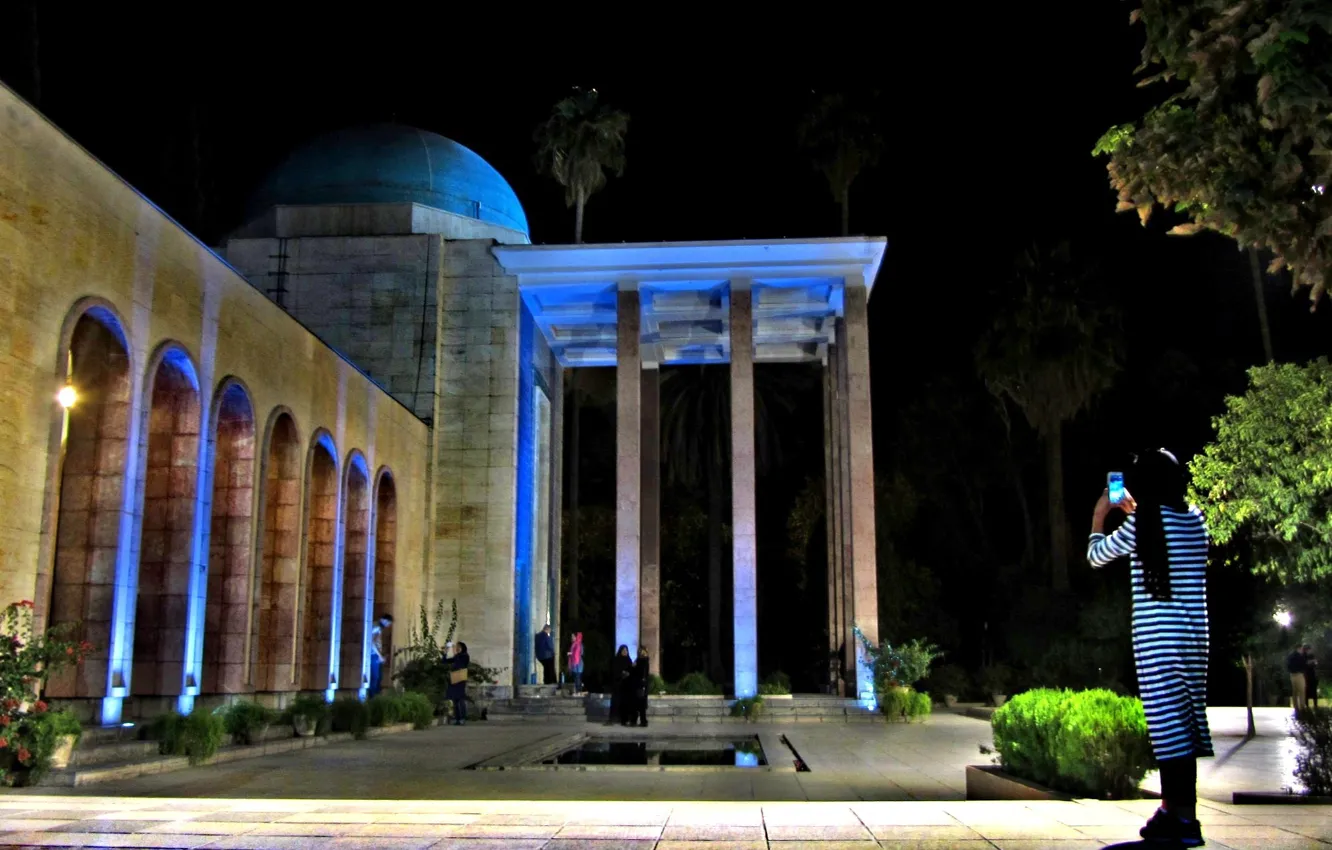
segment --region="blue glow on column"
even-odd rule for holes
[[[514,680],[516,685],[527,684],[534,675],[534,637],[531,620],[533,540],[534,535],[536,430],[533,401],[534,393],[534,377],[535,323],[531,312],[525,300],[520,299],[518,360],[516,474],[514,613]]]
[[[856,679],[857,699],[863,707],[872,710],[877,710],[877,700],[874,688],[874,677],[871,661],[862,640],[856,640]]]
[[[738,750],[735,753],[735,767],[758,767],[759,763],[758,754],[754,752],[745,752]]]
[[[189,714],[193,709],[195,697],[201,691],[202,663],[211,531],[211,512],[216,444],[216,434],[212,432],[211,419],[212,405],[201,399],[199,434],[211,435],[211,439],[201,439],[194,509],[193,540],[187,596],[186,630],[180,694],[177,701],[177,710],[182,714]]]

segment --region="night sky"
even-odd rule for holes
[[[1133,216],[1116,215],[1104,168],[1089,152],[1108,126],[1133,120],[1160,93],[1133,86],[1142,33],[1126,23],[1131,3],[1063,0],[952,13],[946,4],[900,4],[816,25],[770,9],[773,27],[709,33],[710,43],[651,47],[658,23],[650,19],[607,33],[554,6],[528,21],[498,7],[472,19],[453,9],[391,20],[372,18],[373,6],[297,13],[227,6],[175,18],[127,16],[121,9],[43,3],[34,41],[30,2],[9,3],[0,14],[0,78],[187,228],[215,246],[238,224],[249,192],[293,147],[318,133],[364,122],[397,121],[443,134],[477,151],[507,178],[526,207],[534,243],[569,241],[573,219],[556,184],[532,171],[533,129],[571,86],[592,87],[631,116],[625,173],[587,205],[586,242],[836,236],[840,216],[825,185],[795,143],[795,125],[812,92],[871,85],[885,92],[888,154],[851,189],[851,232],[887,236],[890,248],[871,301],[877,461],[881,479],[897,468],[909,438],[901,411],[943,392],[976,391],[972,349],[994,306],[988,294],[1010,273],[1014,254],[1035,239],[1069,239],[1104,269],[1103,285],[1125,314],[1124,372],[1114,388],[1069,428],[1066,444],[1070,523],[1079,536],[1107,470],[1146,444],[1167,444],[1188,456],[1202,447],[1225,393],[1244,389],[1243,370],[1263,359],[1246,258],[1220,237],[1166,238],[1166,215],[1144,230]],[[1300,359],[1329,351],[1329,307],[1311,316],[1303,293],[1292,298],[1283,280],[1272,278],[1265,291],[1279,359]],[[793,482],[822,467],[816,410],[810,422],[793,415],[793,443],[811,456],[781,473]],[[993,428],[960,421],[957,439],[990,440]],[[35,89],[32,56],[35,43],[41,86]],[[994,533],[1004,535],[1001,505]]]

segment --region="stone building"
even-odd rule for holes
[[[295,692],[363,692],[371,612],[393,611],[401,633],[421,606],[456,599],[460,634],[478,663],[500,669],[505,688],[534,680],[533,635],[548,621],[558,628],[564,372],[567,368],[617,369],[616,642],[661,650],[658,382],[659,367],[691,363],[727,364],[731,376],[735,693],[749,696],[758,684],[752,370],[766,362],[823,362],[830,532],[829,648],[844,655],[844,692],[871,700],[867,668],[850,630],[877,635],[866,306],[886,245],[866,238],[533,247],[521,205],[504,179],[474,152],[439,135],[387,124],[328,135],[297,151],[260,186],[245,220],[215,252],[206,249],[7,90],[0,90],[0,334],[0,378],[17,402],[0,412],[1,592],[34,600],[42,623],[74,622],[100,650],[51,693],[99,706],[103,721],[242,693],[279,703]],[[56,400],[65,385],[78,393],[68,409]]]
[[[365,689],[371,611],[389,610],[405,623],[429,590],[426,514],[430,500],[428,427],[410,410],[272,302],[225,263],[8,90],[0,85],[0,381],[0,601],[33,600],[37,627],[67,624],[96,648],[83,665],[52,680],[47,693],[106,723],[246,693],[278,704],[297,691],[358,693]]]

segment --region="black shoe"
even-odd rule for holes
[[[1163,809],[1158,809],[1145,826],[1140,829],[1140,835],[1145,841],[1167,843],[1177,846],[1190,848],[1204,846],[1205,842],[1201,833],[1200,823],[1196,820],[1186,822]]]

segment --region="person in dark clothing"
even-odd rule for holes
[[[547,685],[556,684],[554,660],[555,656],[555,646],[552,633],[552,628],[550,624],[546,624],[541,631],[535,637],[535,655],[541,665],[543,673],[543,679],[542,684]]]
[[[1307,669],[1307,660],[1302,648],[1297,646],[1287,658],[1287,669],[1290,676],[1292,687],[1292,706],[1297,713],[1307,709],[1306,695],[1307,691],[1306,673]]]
[[[1317,659],[1312,653],[1311,645],[1305,645],[1302,650],[1305,657],[1305,668],[1306,706],[1317,710],[1318,688]]]
[[[454,712],[454,718],[452,725],[464,725],[466,720],[466,692],[468,669],[471,662],[465,642],[459,641],[454,646],[454,654],[449,661],[450,669],[450,683],[447,690],[447,697],[453,702]]]
[[[644,727],[648,725],[646,714],[647,710],[648,696],[647,688],[650,675],[650,669],[649,656],[645,649],[640,649],[639,654],[629,679],[630,696],[629,701],[629,725],[635,725]]]
[[[611,703],[608,724],[618,722],[624,722],[623,718],[628,713],[628,708],[625,702],[625,687],[632,668],[633,661],[629,654],[628,645],[621,645],[612,661],[610,671],[610,681]]]

